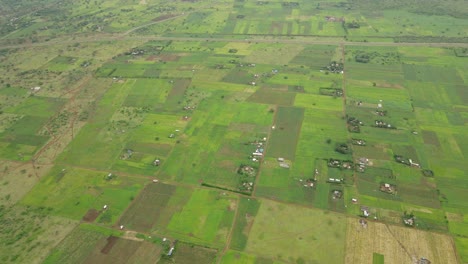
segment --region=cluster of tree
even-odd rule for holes
[[[350,22],[346,23],[346,27],[348,28],[355,29],[360,28],[360,24],[357,22],[355,21]]]

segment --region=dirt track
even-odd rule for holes
[[[338,39],[334,40],[330,40],[330,38],[308,37],[293,38],[271,37],[266,36],[262,37],[257,36],[241,39],[230,36],[222,37],[175,37],[153,36],[131,36],[123,34],[121,35],[106,35],[84,36],[75,38],[59,39],[28,44],[20,44],[14,45],[8,44],[0,45],[0,50],[4,49],[25,48],[67,44],[99,42],[106,41],[148,40],[169,41],[195,41],[224,42],[245,42],[268,43],[300,44],[319,45],[334,45],[357,46],[379,46],[398,47],[402,46],[417,47],[468,47],[468,43],[445,43],[441,42],[437,43],[427,43],[423,42],[411,43],[375,42],[355,42],[345,41]]]

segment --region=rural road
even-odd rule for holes
[[[190,36],[184,37],[162,36],[134,36],[126,33],[111,35],[112,34],[72,37],[65,39],[56,39],[34,43],[20,44],[0,44],[0,50],[4,49],[25,48],[58,45],[80,43],[85,43],[109,41],[118,41],[139,40],[148,41],[152,40],[161,41],[187,41],[232,42],[242,42],[246,43],[250,42],[263,43],[305,44],[314,45],[334,45],[357,46],[379,46],[398,47],[402,46],[415,47],[468,47],[468,43],[442,43],[444,42],[432,43],[420,42],[408,43],[398,42],[400,43],[388,42],[358,42],[344,41],[340,39],[333,40],[328,37],[290,37],[250,36],[239,36],[236,38],[232,36],[218,37],[202,37]]]

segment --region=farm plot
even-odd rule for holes
[[[257,214],[260,207],[260,201],[255,199],[246,198],[242,197],[239,201],[235,222],[234,230],[232,232],[232,236],[230,246],[231,249],[235,249],[241,251],[245,249],[248,239],[250,231],[254,222],[255,217]]]
[[[90,209],[94,209],[100,213],[100,215],[97,221],[104,224],[113,224],[142,187],[142,180],[133,178],[121,177],[104,172],[98,172],[84,169],[56,166],[49,172],[47,176],[34,187],[23,199],[21,203],[25,205],[43,206],[52,208],[52,214],[63,216],[78,220],[85,216]],[[108,205],[108,209],[103,209],[103,205]]]
[[[169,258],[162,258],[157,264],[176,263],[184,263],[203,264],[212,263],[216,260],[217,250],[185,243],[177,243],[174,253],[173,257]]]
[[[129,80],[122,84],[118,83],[114,83],[97,105],[97,110],[91,118],[87,125],[82,128],[79,133],[57,159],[61,162],[80,166],[84,164],[89,167],[105,169],[109,169],[111,165],[111,161],[117,157],[122,150],[122,146],[128,137],[128,133],[122,132],[132,128],[138,124],[136,121],[142,119],[143,113],[136,114],[139,115],[134,122],[130,122],[130,117],[123,108],[125,115],[117,116],[121,112],[116,113],[124,101],[136,80]],[[118,120],[111,120],[113,116],[123,118]],[[132,111],[126,111],[131,114],[135,113],[132,108]]]
[[[324,263],[342,263],[344,259],[346,220],[342,215],[318,210],[277,203],[271,201],[263,200],[259,212],[255,218],[254,223],[251,229],[245,252],[281,262]],[[333,253],[328,249],[334,248]],[[311,252],[310,248],[315,248]]]
[[[123,263],[145,263],[149,262],[153,263],[157,263],[161,256],[162,246],[147,242],[143,242],[119,238],[111,235],[110,237],[100,240],[91,254],[85,259],[83,263]]]
[[[252,255],[242,252],[230,250],[222,257],[221,263],[226,264],[255,264],[256,262],[256,256]]]
[[[0,143],[2,147],[0,151],[0,157],[15,160],[29,160],[36,152],[49,138],[42,130],[44,126],[52,115],[53,116],[63,104],[64,100],[60,99],[34,96],[33,97],[29,97],[24,101],[12,107],[5,109],[5,113],[15,114],[17,117],[13,123],[0,134]]]
[[[337,46],[325,46],[315,45],[312,47],[306,47],[290,61],[291,64],[302,65],[306,66],[313,70],[319,70],[329,64],[335,54]]]
[[[0,134],[0,145],[2,146],[0,150],[0,157],[12,160],[29,160],[36,152],[49,138],[48,136],[38,135],[38,133],[47,121],[47,119],[45,118],[29,116],[25,116],[17,121],[4,132]]]
[[[276,158],[266,158],[262,166],[255,194],[260,197],[266,197],[272,199],[303,204],[311,204],[316,197],[315,190],[307,186],[306,188],[308,178],[309,180],[312,174],[307,174],[308,170],[313,171],[312,162],[306,158],[305,160],[300,160],[311,167],[304,170],[296,168],[298,162],[296,159],[292,164],[292,168],[288,169],[281,166]],[[289,164],[292,162],[286,159],[283,164]]]
[[[55,114],[58,109],[65,103],[64,99],[54,98],[35,96],[30,96],[24,101],[22,103],[10,108],[5,109],[5,113],[12,113],[22,115],[43,117],[47,118]]]
[[[299,136],[304,115],[304,108],[286,107],[279,107],[277,111],[275,121],[273,126],[276,128],[272,130],[271,137],[269,144],[268,152],[267,153],[268,157],[276,157],[274,158],[282,157],[289,160],[294,160]]]
[[[356,218],[350,218],[347,220],[346,243],[346,252],[345,263],[372,263],[374,252],[383,255],[386,263],[410,263],[417,259],[426,258],[433,263],[456,263],[458,262],[451,238],[446,235],[402,227],[388,225],[381,223],[367,221],[367,227],[363,227]]]
[[[67,71],[73,68],[73,66],[77,64],[78,59],[74,57],[62,56],[58,56],[53,59],[43,66],[44,67],[51,71],[56,71],[60,72]]]
[[[112,169],[118,170],[131,173],[135,173],[147,175],[154,175],[157,171],[160,164],[164,162],[165,158],[169,155],[174,145],[185,137],[183,130],[188,121],[179,116],[166,114],[147,114],[139,126],[132,131],[127,141],[118,158],[112,166]]]
[[[149,184],[146,186],[132,203],[119,220],[119,224],[126,226],[130,229],[142,232],[149,232],[159,222],[159,218],[163,219],[164,215],[162,214],[163,210],[167,214],[170,210],[168,206],[169,201],[172,199],[176,192],[176,186],[158,183],[156,184]],[[179,197],[180,199],[184,197]]]
[[[99,242],[107,237],[103,234],[97,232],[77,227],[55,247],[47,257],[43,263],[45,264],[60,263],[68,264],[81,263],[86,259],[96,246]]]
[[[195,184],[203,183],[233,190],[239,190],[240,176],[237,172],[241,164],[252,166],[254,162],[249,158],[257,148],[253,142],[258,142],[267,136],[267,132],[273,116],[268,106],[249,103],[228,103],[215,97],[204,100],[190,118],[190,122],[184,132],[187,137],[180,137],[180,141],[175,146],[170,156],[163,165],[159,177],[172,179],[178,181]]]
[[[256,44],[250,49],[253,51],[249,55],[245,57],[245,60],[252,63],[260,63],[274,65],[286,65],[294,58],[300,54],[304,47],[299,45],[269,44]],[[275,54],[275,56],[271,56],[271,54]]]
[[[124,106],[135,107],[142,107],[140,108],[148,107],[152,109],[160,109],[165,101],[168,94],[171,89],[172,85],[167,80],[153,79],[138,79],[134,84],[123,104]]]
[[[405,64],[402,66],[405,79],[411,81],[417,81],[421,82],[422,81],[432,83],[463,83],[463,79],[459,76],[457,70],[451,67],[444,67],[428,65],[417,65]]]
[[[306,108],[300,134],[299,141],[296,153],[296,156],[304,158],[306,157],[309,163],[311,163],[317,158],[342,158],[344,155],[335,151],[336,144],[342,142],[347,142],[348,135],[347,134],[345,121],[342,118],[344,113],[337,111],[331,111],[312,108]],[[306,167],[306,164],[301,165]]]
[[[388,65],[359,63],[350,63],[346,64],[347,78],[358,81],[364,81],[368,82],[372,84],[374,82],[380,86],[385,87],[400,86],[404,84],[404,73],[401,65],[399,64]]]
[[[261,88],[260,88],[253,94],[248,98],[248,101],[251,102],[267,104],[271,104],[285,106],[291,106],[293,105],[296,94],[295,93],[278,91],[273,90],[269,88],[263,87]]]
[[[176,212],[172,217],[167,227],[169,234],[173,237],[186,241],[196,243],[200,245],[211,245],[217,247],[224,245],[233,221],[235,211],[238,204],[236,198],[229,194],[218,191],[207,190],[203,189],[196,189],[193,193],[189,201],[184,206],[180,212]]]

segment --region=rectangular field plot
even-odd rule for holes
[[[79,133],[58,158],[61,162],[81,166],[84,164],[88,167],[107,169],[111,167],[113,160],[118,157],[124,143],[128,138],[128,131],[130,123],[134,126],[137,125],[137,120],[141,120],[143,113],[138,114],[132,124],[127,113],[126,117],[120,116],[124,120],[111,120],[113,116],[117,117],[120,112],[116,113],[124,101],[136,80],[129,80],[123,83],[114,83],[98,103],[97,108],[87,125],[82,128]]]
[[[230,250],[226,252],[226,253],[222,258],[221,263],[224,264],[235,264],[239,263],[246,264],[255,264],[256,262],[256,256],[252,255],[242,252]]]
[[[6,131],[0,134],[0,157],[12,160],[20,160],[25,161],[31,159],[38,149],[46,143],[50,136],[37,135],[37,132],[45,122],[43,118],[27,116],[18,121]]]
[[[244,197],[239,200],[234,229],[232,232],[232,236],[230,246],[231,249],[235,249],[241,251],[245,249],[250,231],[254,221],[254,219],[257,214],[260,207],[260,202],[259,200],[247,198]]]
[[[267,136],[268,128],[271,124],[274,114],[270,112],[269,106],[250,103],[228,103],[222,100],[220,101],[216,98],[211,98],[202,102],[190,119],[183,136],[178,137],[176,132],[176,140],[180,140],[175,146],[170,156],[162,165],[159,177],[172,179],[181,182],[196,184],[203,183],[233,190],[238,190],[240,182],[240,176],[237,172],[241,164],[252,166],[258,166],[249,157],[258,148],[253,142],[262,140]]]
[[[338,143],[346,143],[348,137],[346,129],[346,125],[342,112],[321,110],[319,109],[307,108],[305,111],[296,152],[297,157],[307,158],[312,164],[316,158],[343,158],[344,154],[341,154],[335,151],[336,145]]]
[[[406,80],[422,82],[437,83],[449,83],[462,84],[463,80],[458,74],[457,69],[449,67],[444,67],[428,65],[418,65],[404,64],[403,69],[404,75]]]
[[[304,116],[304,109],[300,108],[290,107],[279,107],[277,111],[274,125],[275,127],[271,134],[271,138],[269,141],[269,147],[267,153],[268,157],[276,157],[274,158],[282,157],[289,160],[294,160],[295,156],[296,148],[298,141],[300,133],[302,123]]]
[[[56,71],[60,72],[69,70],[69,69],[73,68],[73,66],[77,64],[77,58],[73,57],[61,56],[57,56],[46,64],[44,67],[51,71]]]
[[[306,66],[313,70],[319,70],[329,64],[335,54],[337,46],[325,46],[315,45],[312,47],[307,47],[294,57],[290,62],[291,64],[302,65]]]
[[[267,158],[262,166],[255,194],[260,197],[266,197],[272,199],[303,204],[312,204],[316,197],[315,189],[309,187],[305,187],[306,180],[310,178],[312,174],[308,174],[307,171],[313,171],[314,167],[313,164],[313,160],[306,159],[304,162],[308,168],[304,169],[300,168],[296,168],[298,161],[294,160],[292,163],[292,169],[287,169],[280,166],[276,158]],[[286,160],[286,164],[292,161]]]
[[[99,242],[107,237],[103,234],[89,230],[83,229],[81,227],[77,227],[63,240],[53,249],[43,263],[47,264],[60,263],[66,264],[83,263]]]
[[[348,100],[357,102],[361,101],[364,107],[371,107],[375,109],[377,108],[377,104],[381,103],[384,110],[392,111],[393,109],[397,109],[407,111],[413,111],[411,104],[410,95],[407,90],[403,89],[396,89],[368,86],[354,85],[354,84],[348,86],[346,90],[346,95]]]
[[[132,203],[119,220],[119,223],[129,228],[130,229],[142,232],[150,232],[156,224],[159,228],[165,226],[164,220],[170,218],[171,214],[177,207],[174,208],[173,201],[170,207],[170,201],[172,200],[185,201],[190,195],[190,189],[184,189],[183,192],[177,191],[175,186],[159,183],[152,184],[151,183],[146,186]],[[187,195],[181,195],[186,191]]]
[[[342,98],[337,98],[329,96],[310,94],[297,94],[295,98],[294,106],[307,108],[324,110],[331,111],[342,111],[343,107],[343,102]]]
[[[356,80],[375,82],[383,87],[388,86],[402,85],[404,82],[404,74],[402,68],[400,64],[389,65],[369,64],[355,63],[346,64],[345,70],[349,79]]]
[[[456,253],[454,250],[452,238],[443,234],[428,232],[404,227],[387,225],[382,223],[367,221],[367,227],[362,226],[357,218],[349,218],[348,221],[346,236],[346,252],[345,263],[367,263],[371,264],[373,260],[373,253],[376,252],[384,256],[385,263],[411,263],[415,257],[419,259],[423,257],[431,261],[431,263],[458,263]]]
[[[344,259],[346,220],[342,215],[318,210],[277,203],[271,201],[263,200],[259,211],[255,217],[253,225],[250,232],[245,252],[263,257],[272,259],[279,262],[288,262],[293,259],[295,262],[312,263],[342,263]],[[335,249],[331,253],[330,248]]]
[[[132,88],[128,95],[123,104],[124,106],[135,107],[148,107],[151,109],[155,109],[160,108],[165,101],[168,94],[171,89],[172,85],[168,80],[152,79],[139,79],[134,83]]]
[[[97,221],[104,224],[113,224],[142,187],[142,180],[111,175],[107,172],[99,172],[82,169],[57,166],[52,169],[45,178],[36,185],[24,198],[21,203],[27,205],[32,205],[43,206],[52,208],[52,213],[78,220],[82,219],[90,209],[94,209],[96,213],[91,219],[84,219],[87,221]],[[108,210],[103,209],[103,205],[108,205]]]
[[[294,103],[294,99],[296,95],[295,93],[286,92],[278,91],[273,90],[273,89],[263,87],[261,88],[260,88],[253,94],[248,98],[248,101],[251,102],[267,104],[271,104],[285,106],[292,106]]]
[[[176,249],[173,257],[169,258],[161,258],[158,264],[183,263],[200,264],[215,263],[217,252],[215,249],[208,248],[191,244],[183,243],[176,243]]]
[[[129,141],[122,151],[119,157],[112,166],[112,170],[122,171],[122,172],[139,174],[144,175],[155,175],[159,169],[160,164],[164,162],[171,151],[173,146],[172,144],[164,144],[141,142]]]
[[[157,245],[149,242],[142,242],[120,238],[113,236],[109,236],[108,238],[102,239],[97,243],[94,249],[83,262],[88,264],[99,263],[107,263],[111,264],[118,263],[142,263],[146,262],[155,263],[160,259],[162,249],[161,245]]]
[[[174,213],[167,227],[169,234],[176,238],[202,245],[209,245],[220,246],[224,244],[229,233],[232,223],[234,217],[234,213],[238,204],[236,198],[222,192],[202,189],[196,189],[188,201],[183,207],[181,211]]]

